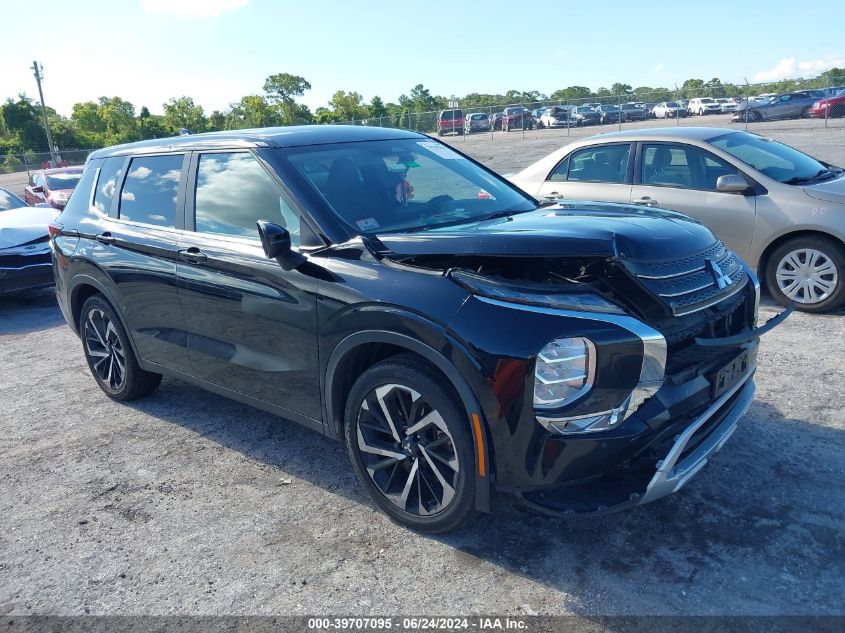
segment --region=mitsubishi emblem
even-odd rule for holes
[[[715,261],[711,259],[706,259],[706,267],[713,276],[718,289],[723,289],[732,284],[732,280],[729,275],[725,274]]]

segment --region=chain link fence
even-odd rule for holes
[[[29,151],[21,154],[8,153],[4,155],[0,154],[0,174],[25,174],[27,180],[33,171],[55,167],[66,167],[84,164],[87,157],[94,149],[86,149],[82,150],[67,150],[58,152],[55,161],[49,152],[38,153]]]
[[[845,75],[830,78],[798,81],[790,90],[777,93],[765,91],[771,88],[772,83],[735,85],[707,84],[696,90],[678,88],[648,93],[639,92],[609,93],[577,99],[547,99],[542,101],[474,104],[464,102],[460,106],[465,115],[476,113],[486,114],[491,124],[486,132],[491,136],[502,127],[494,115],[500,115],[506,107],[523,107],[534,112],[555,106],[567,114],[564,125],[556,126],[565,129],[590,125],[601,125],[602,121],[590,116],[579,116],[579,108],[592,110],[600,106],[609,111],[603,118],[605,124],[615,125],[620,129],[633,129],[654,116],[651,109],[659,103],[672,102],[682,105],[682,114],[669,116],[677,126],[702,124],[697,116],[693,124],[689,103],[693,99],[709,98],[719,103],[721,114],[730,114],[734,122],[753,130],[753,124],[762,121],[808,118],[813,114],[820,127],[845,129],[845,106],[833,105],[816,117],[813,104],[845,90]],[[400,113],[340,122],[335,124],[344,124],[400,128],[431,134],[438,133],[437,125],[439,110],[419,112],[407,109]],[[769,99],[798,91],[809,91],[811,96],[805,101],[790,108],[780,108],[769,104]],[[614,113],[628,104],[642,104],[642,114]],[[464,134],[466,130],[453,124],[452,129],[446,126],[439,132]],[[536,127],[535,122],[518,126],[523,131]]]

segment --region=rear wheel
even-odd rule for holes
[[[156,389],[161,381],[162,375],[145,371],[140,368],[126,332],[111,305],[102,295],[94,295],[85,302],[80,313],[80,328],[85,356],[90,370],[97,383],[107,396],[115,400],[128,401],[145,395]]]
[[[766,280],[769,291],[777,301],[784,305],[794,302],[798,310],[817,313],[834,309],[845,301],[845,253],[842,246],[829,239],[814,237],[800,237],[789,241],[778,247],[772,254],[767,263]]]
[[[365,371],[353,385],[346,403],[344,435],[348,452],[357,475],[370,496],[381,509],[400,524],[421,532],[438,533],[453,530],[460,526],[473,511],[475,494],[474,457],[470,432],[462,408],[445,379],[426,363],[414,357],[402,355],[385,360]]]

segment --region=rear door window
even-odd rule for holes
[[[119,215],[121,219],[147,224],[172,228],[176,226],[177,202],[183,159],[183,154],[132,158],[120,197]]]
[[[123,168],[125,161],[125,157],[115,157],[106,159],[100,170],[96,189],[94,197],[94,206],[103,214],[108,215],[110,210],[113,197],[116,188],[122,178]]]

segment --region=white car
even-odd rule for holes
[[[575,122],[570,113],[570,109],[560,106],[552,106],[545,109],[539,119],[541,126],[547,128],[554,128],[575,126]]]
[[[674,101],[658,103],[652,110],[652,115],[656,118],[667,118],[686,117],[688,113],[688,110],[677,102]]]
[[[516,185],[539,200],[591,200],[666,209],[685,213],[701,221],[756,270],[774,298],[785,305],[794,301],[798,309],[810,312],[825,312],[845,303],[845,170],[815,159],[781,143],[742,131],[702,127],[667,127],[600,134],[569,144],[508,178]]]
[[[725,113],[734,112],[737,110],[737,105],[735,101],[731,99],[727,98],[717,98],[716,101],[719,104],[721,113]]]
[[[707,97],[702,98],[694,98],[689,101],[688,110],[691,115],[697,115],[701,116],[707,114],[716,114],[721,113],[721,106],[715,99]]]

